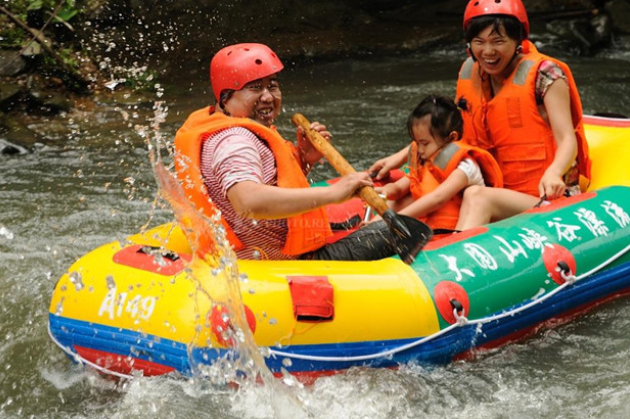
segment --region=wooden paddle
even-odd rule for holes
[[[397,252],[403,261],[408,264],[412,262],[416,256],[431,238],[433,234],[431,229],[424,223],[414,218],[397,214],[387,206],[386,201],[371,187],[365,186],[359,189],[359,195],[366,202],[381,216],[391,230],[396,241],[395,246]],[[338,173],[342,176],[357,172],[338,151],[318,132],[310,127],[311,123],[302,115],[298,113],[291,118],[293,123],[304,130],[306,136],[316,149],[322,154]]]

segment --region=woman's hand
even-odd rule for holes
[[[562,178],[562,175],[559,174],[550,167],[545,172],[539,184],[539,191],[540,197],[546,196],[546,200],[552,200],[557,199],[563,196],[566,190],[566,186]]]

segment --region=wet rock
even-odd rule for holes
[[[0,110],[5,111],[9,110],[13,106],[11,105],[18,100],[21,93],[21,89],[16,83],[12,82],[4,82],[0,81]]]
[[[45,139],[39,134],[30,129],[16,119],[9,115],[0,112],[0,154],[22,154],[27,152],[33,148],[36,143],[45,143]]]
[[[32,60],[36,59],[42,55],[42,47],[39,42],[35,41],[32,41],[26,46],[22,49],[22,56],[28,59]]]
[[[599,13],[588,19],[555,20],[547,24],[547,30],[552,33],[561,38],[561,40],[568,44],[570,49],[578,50],[581,55],[589,56],[594,54],[597,50],[610,44],[612,36],[612,20],[608,13]]]
[[[0,82],[0,111],[7,113],[12,112],[24,112],[32,116],[47,116],[56,115],[62,112],[69,112],[73,107],[73,98],[62,88],[60,88],[60,82],[57,78],[53,77],[29,76],[26,80],[19,84],[15,83],[6,83]]]
[[[592,44],[593,48],[599,48],[607,46],[610,44],[612,38],[613,26],[613,21],[609,13],[603,13],[595,16],[589,21],[591,28],[590,35],[591,33]]]
[[[62,91],[39,89],[38,88],[30,90],[30,104],[29,109],[31,114],[35,114],[44,116],[55,115],[61,112],[69,112],[72,108],[72,102],[68,96]]]
[[[612,0],[605,5],[606,9],[613,18],[614,22],[614,28],[618,31],[624,33],[630,33],[630,2],[627,0]]]
[[[14,76],[22,72],[26,67],[26,63],[18,51],[4,50],[0,50],[0,76]]]
[[[29,153],[27,149],[18,145],[13,144],[0,138],[0,155],[11,155],[24,154]]]

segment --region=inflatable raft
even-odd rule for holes
[[[586,117],[585,121],[593,165],[593,181],[589,192],[508,219],[431,242],[409,266],[396,257],[370,262],[344,262],[237,260],[239,283],[247,321],[257,345],[265,349],[267,366],[278,375],[283,369],[295,375],[321,375],[355,366],[390,367],[411,361],[426,364],[444,363],[469,355],[473,350],[501,345],[536,330],[547,321],[569,318],[595,305],[630,292],[630,164],[630,120]],[[56,284],[50,305],[49,331],[53,341],[75,360],[116,376],[165,374],[175,372],[191,376],[199,365],[210,364],[229,353],[233,341],[225,334],[230,322],[220,305],[213,304],[212,295],[224,292],[217,278],[195,279],[186,265],[193,253],[182,231],[174,224],[166,224],[122,242],[111,242],[81,257]]]

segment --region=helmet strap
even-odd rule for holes
[[[466,51],[468,55],[472,58],[475,63],[477,60],[472,51],[470,43],[466,43]]]

